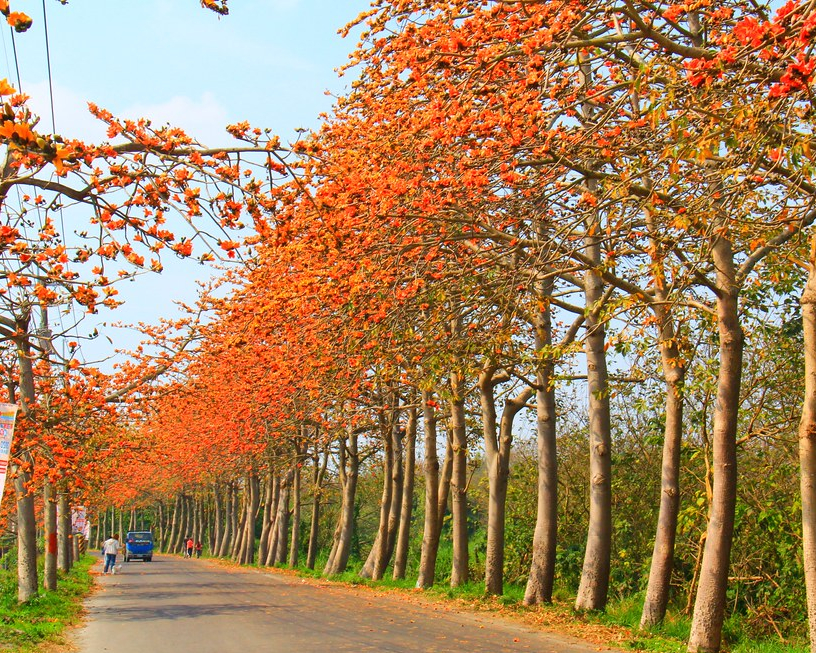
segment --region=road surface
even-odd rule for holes
[[[538,653],[591,653],[600,648],[571,639],[535,631],[518,623],[482,613],[459,612],[444,604],[401,599],[397,594],[384,594],[259,570],[225,567],[206,560],[187,560],[171,556],[156,556],[152,563],[136,562],[125,564],[117,575],[99,576],[100,589],[87,602],[87,622],[74,633],[73,644],[83,653],[273,653],[331,653],[372,651],[398,653],[515,653],[527,651]]]

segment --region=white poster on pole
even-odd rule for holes
[[[84,534],[88,525],[87,514],[84,506],[78,506],[72,509],[72,533],[80,533]]]
[[[10,404],[0,403],[0,505],[2,502],[3,492],[8,472],[12,439],[14,430],[16,415],[18,410],[18,406],[14,404]]]

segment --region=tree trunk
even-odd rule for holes
[[[23,603],[38,595],[36,526],[34,502],[34,496],[31,486],[31,478],[29,473],[19,466],[12,464],[11,468],[16,496],[17,517],[18,575],[18,602]],[[33,463],[33,458],[25,451],[18,457],[25,463]]]
[[[182,522],[183,512],[182,504],[183,498],[179,493],[173,503],[172,512],[172,516],[168,516],[170,523],[170,532],[166,544],[166,552],[175,554],[179,552],[177,544],[180,538],[180,532],[183,526]]]
[[[354,517],[356,494],[359,470],[358,436],[352,426],[348,428],[347,440],[340,441],[340,459],[338,469],[342,490],[342,503],[337,527],[334,534],[334,542],[331,554],[323,571],[323,575],[332,575],[342,573],[346,569],[350,555],[354,523]]]
[[[416,449],[417,421],[417,408],[411,408],[408,412],[408,419],[406,427],[406,437],[405,444],[402,499],[401,512],[399,520],[399,530],[394,558],[393,579],[405,579],[409,551],[410,535],[410,529],[413,510]]]
[[[274,555],[272,549],[275,543],[275,539],[277,535],[276,524],[278,509],[281,493],[281,479],[276,474],[273,480],[273,490],[270,521],[269,530],[267,534],[266,551],[266,555],[262,561],[264,565],[269,566],[273,565],[274,561]]]
[[[234,539],[232,543],[230,556],[234,562],[241,562],[244,553],[243,546],[246,534],[246,530],[250,507],[250,489],[246,486],[242,495],[241,508],[241,513],[240,522],[236,524],[234,532]]]
[[[498,433],[496,427],[496,416],[494,392],[496,384],[506,379],[506,375],[496,376],[494,367],[488,365],[480,375],[479,384],[482,407],[485,445],[489,490],[487,538],[485,565],[485,589],[488,594],[499,595],[503,594],[503,577],[506,511],[506,501],[510,469],[510,457],[512,442],[512,430],[515,417],[533,394],[533,388],[525,388],[516,398],[506,401],[501,420],[501,424]]]
[[[194,501],[195,506],[194,511],[195,516],[194,523],[194,534],[193,538],[195,543],[203,542],[205,527],[205,513],[204,500],[200,497],[196,497]]]
[[[287,546],[289,529],[290,515],[291,490],[294,476],[294,470],[290,469],[284,478],[281,483],[281,492],[276,519],[274,544],[270,548],[270,552],[274,565],[283,565],[286,561]]]
[[[391,467],[392,479],[392,494],[389,511],[385,542],[378,553],[373,580],[380,580],[384,577],[385,571],[392,558],[400,525],[402,510],[402,500],[404,487],[403,448],[404,431],[395,414],[393,421],[393,426],[391,430],[393,458],[393,463]]]
[[[296,567],[298,563],[300,543],[301,491],[301,455],[299,455],[293,472],[292,497],[293,508],[291,520],[292,524],[292,529],[290,541],[289,556],[288,564],[292,568]]]
[[[446,444],[445,455],[440,476],[438,497],[437,498],[437,539],[441,536],[442,529],[445,517],[449,508],[449,502],[451,490],[454,454],[453,453],[453,434],[448,427],[446,435]]]
[[[82,540],[82,534],[78,534],[75,536],[72,535],[71,541],[72,547],[72,563],[79,560],[82,550],[81,546]]]
[[[253,564],[254,560],[255,541],[256,533],[256,521],[260,500],[260,482],[257,473],[252,472],[247,480],[247,491],[249,495],[247,501],[247,515],[243,547],[243,552],[241,559],[241,564]]]
[[[177,552],[175,545],[178,535],[181,506],[181,497],[179,494],[175,500],[172,512],[171,522],[169,534],[164,544],[164,552],[174,553]]]
[[[31,485],[35,460],[27,450],[23,450],[16,457],[21,461],[22,465],[11,463],[9,467],[10,475],[14,480],[17,516],[18,574],[18,602],[25,602],[38,595],[37,559],[37,539],[34,494]],[[23,418],[29,417],[29,407],[35,402],[35,387],[30,344],[25,336],[14,339],[19,367]],[[28,334],[30,321],[30,313],[26,311],[23,315],[15,318],[18,334]],[[10,392],[9,402],[15,402],[13,392]]]
[[[816,231],[811,237],[811,250],[809,275],[801,300],[804,337],[805,377],[805,394],[798,434],[799,441],[800,477],[802,508],[804,571],[806,590],[811,651],[816,651]]]
[[[323,453],[322,463],[319,464],[319,455],[316,449],[314,460],[313,487],[311,521],[307,557],[307,567],[313,570],[315,566],[318,548],[319,522],[323,482],[328,464],[328,449]]]
[[[661,472],[661,489],[659,515],[647,590],[640,623],[641,629],[655,626],[663,621],[668,605],[680,500],[680,487],[679,483],[683,429],[683,386],[685,375],[685,366],[677,342],[677,336],[671,314],[661,303],[655,311],[660,322],[660,346],[663,370],[666,388],[664,439]],[[662,290],[655,298],[660,302],[666,299]]]
[[[101,548],[101,543],[107,538],[106,534],[108,533],[108,510],[106,509],[101,512],[99,527],[96,530],[96,540],[93,547],[97,549]],[[53,531],[54,535],[53,542],[54,559],[56,564],[57,543],[56,540],[56,509],[54,515],[54,526]],[[163,543],[163,539],[159,541]]]
[[[71,570],[72,556],[71,509],[69,495],[65,490],[58,495],[58,522],[57,526],[58,540],[58,568],[66,574]]]
[[[192,512],[190,502],[190,498],[184,494],[182,494],[180,527],[176,546],[176,550],[186,550],[186,540],[191,536]]]
[[[243,518],[245,514],[245,507],[242,494],[237,487],[233,485],[231,518],[230,529],[230,536],[225,554],[234,558],[243,525]]]
[[[392,414],[391,420],[381,419],[380,431],[383,444],[383,485],[380,503],[378,530],[368,556],[359,573],[360,577],[378,580],[383,576],[379,573],[388,545],[389,523],[394,492],[394,476],[395,458],[393,429],[399,428]]]
[[[713,493],[688,648],[690,652],[719,652],[724,616],[729,566],[735,518],[737,475],[736,439],[742,364],[743,336],[738,315],[738,296],[732,247],[728,238],[714,236],[712,251],[717,277],[717,305],[720,360],[712,437],[713,445]]]
[[[432,587],[434,581],[439,542],[439,521],[438,514],[439,510],[438,499],[440,483],[439,474],[439,465],[437,453],[437,419],[431,391],[423,390],[422,394],[423,416],[424,446],[425,458],[424,462],[425,480],[425,508],[423,536],[418,577],[416,587],[424,589]]]
[[[551,602],[554,582],[556,558],[558,491],[556,409],[555,389],[553,384],[554,361],[550,352],[553,343],[552,334],[552,318],[549,302],[553,289],[552,281],[540,284],[538,288],[538,299],[543,307],[536,315],[534,323],[536,353],[542,355],[536,371],[536,407],[537,413],[536,428],[537,450],[537,513],[533,539],[531,567],[523,601],[526,606]]]
[[[224,504],[223,528],[222,526],[220,540],[217,545],[217,557],[226,557],[231,532],[230,531],[233,520],[233,513],[235,508],[234,501],[234,486],[229,482],[227,485],[226,496]]]
[[[507,378],[503,375],[495,379],[497,369],[492,361],[487,361],[480,373],[478,381],[482,418],[483,439],[485,450],[485,460],[489,487],[487,537],[485,563],[485,587],[488,594],[500,595],[503,591],[504,533],[505,504],[506,500],[507,476],[502,479],[503,467],[500,458],[498,446],[497,417],[495,405],[495,386]]]
[[[218,549],[223,529],[223,515],[224,513],[223,498],[219,484],[213,483],[213,523],[209,533],[210,537],[210,553],[214,556],[218,556]]]
[[[45,549],[43,586],[47,590],[55,590],[57,586],[58,549],[57,526],[57,512],[54,487],[49,479],[45,479],[43,489],[44,517],[44,539]]]
[[[160,551],[163,547],[166,529],[165,526],[165,514],[163,502],[159,501],[156,505],[157,522],[154,525],[155,534],[154,532],[155,541],[155,545]]]
[[[467,582],[469,560],[467,518],[467,435],[465,418],[464,399],[465,386],[463,377],[459,371],[451,372],[450,383],[451,397],[450,402],[451,418],[450,416],[453,455],[451,483],[453,535],[453,558],[450,584],[454,588]]]
[[[603,282],[597,268],[587,269],[584,279],[587,311],[585,345],[589,402],[590,483],[589,499],[590,503],[587,541],[580,583],[575,605],[576,610],[603,610],[606,605],[610,573],[612,526],[611,493],[611,428],[608,373],[605,350],[605,326],[599,314],[604,293]],[[588,225],[585,241],[587,255],[599,268],[601,264],[601,252],[598,220],[595,216]]]
[[[264,495],[261,532],[259,540],[258,565],[264,565],[268,554],[269,538],[269,532],[272,522],[272,505],[274,494],[274,472],[270,461],[267,466],[267,470],[266,479],[264,485]]]
[[[191,494],[186,500],[187,510],[186,508],[187,522],[187,526],[185,530],[186,537],[195,540],[195,522],[196,516],[195,512],[196,502],[194,496]]]
[[[206,519],[207,539],[208,550],[211,556],[213,554],[215,545],[215,533],[216,521],[214,513],[214,496],[211,502],[208,497],[207,504],[207,515]]]

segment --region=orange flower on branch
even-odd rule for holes
[[[191,241],[185,239],[185,241],[172,245],[171,244],[171,249],[177,254],[182,257],[187,257],[191,255],[193,250],[193,245]]]
[[[220,241],[219,246],[225,251],[229,252],[230,256],[234,256],[233,250],[237,249],[241,245],[235,241]]]
[[[228,15],[229,11],[227,4],[227,0],[201,0],[201,6],[212,11],[221,15]]]
[[[12,12],[7,15],[7,21],[10,26],[14,28],[15,31],[19,33],[27,31],[31,26],[33,21],[29,16],[22,12]]]

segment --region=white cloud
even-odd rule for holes
[[[67,138],[74,138],[96,143],[105,139],[106,128],[103,123],[92,116],[87,107],[88,99],[81,97],[69,89],[56,85],[54,89],[54,110],[56,126],[56,132]],[[25,85],[25,91],[30,97],[29,105],[32,111],[40,117],[39,131],[48,133],[52,131],[50,96],[47,82],[39,82]]]
[[[150,119],[154,126],[162,126],[167,124],[184,129],[187,134],[207,146],[230,144],[231,138],[224,129],[229,121],[227,111],[210,92],[205,92],[198,99],[182,96],[175,96],[161,103],[128,106],[115,114],[119,117],[134,119],[143,117]]]
[[[98,99],[82,97],[65,87],[54,86],[54,110],[56,121],[56,132],[67,138],[76,138],[90,142],[107,141],[105,125],[90,114],[87,107],[88,101],[92,101],[109,110],[117,117],[130,119],[147,118],[157,127],[167,124],[182,128],[191,136],[207,146],[229,145],[233,139],[224,130],[229,121],[228,113],[211,92],[205,92],[198,98],[175,96],[161,102],[120,107],[111,106]],[[39,131],[51,132],[51,112],[48,86],[46,82],[27,85],[26,91],[30,98],[30,107],[40,118]]]

